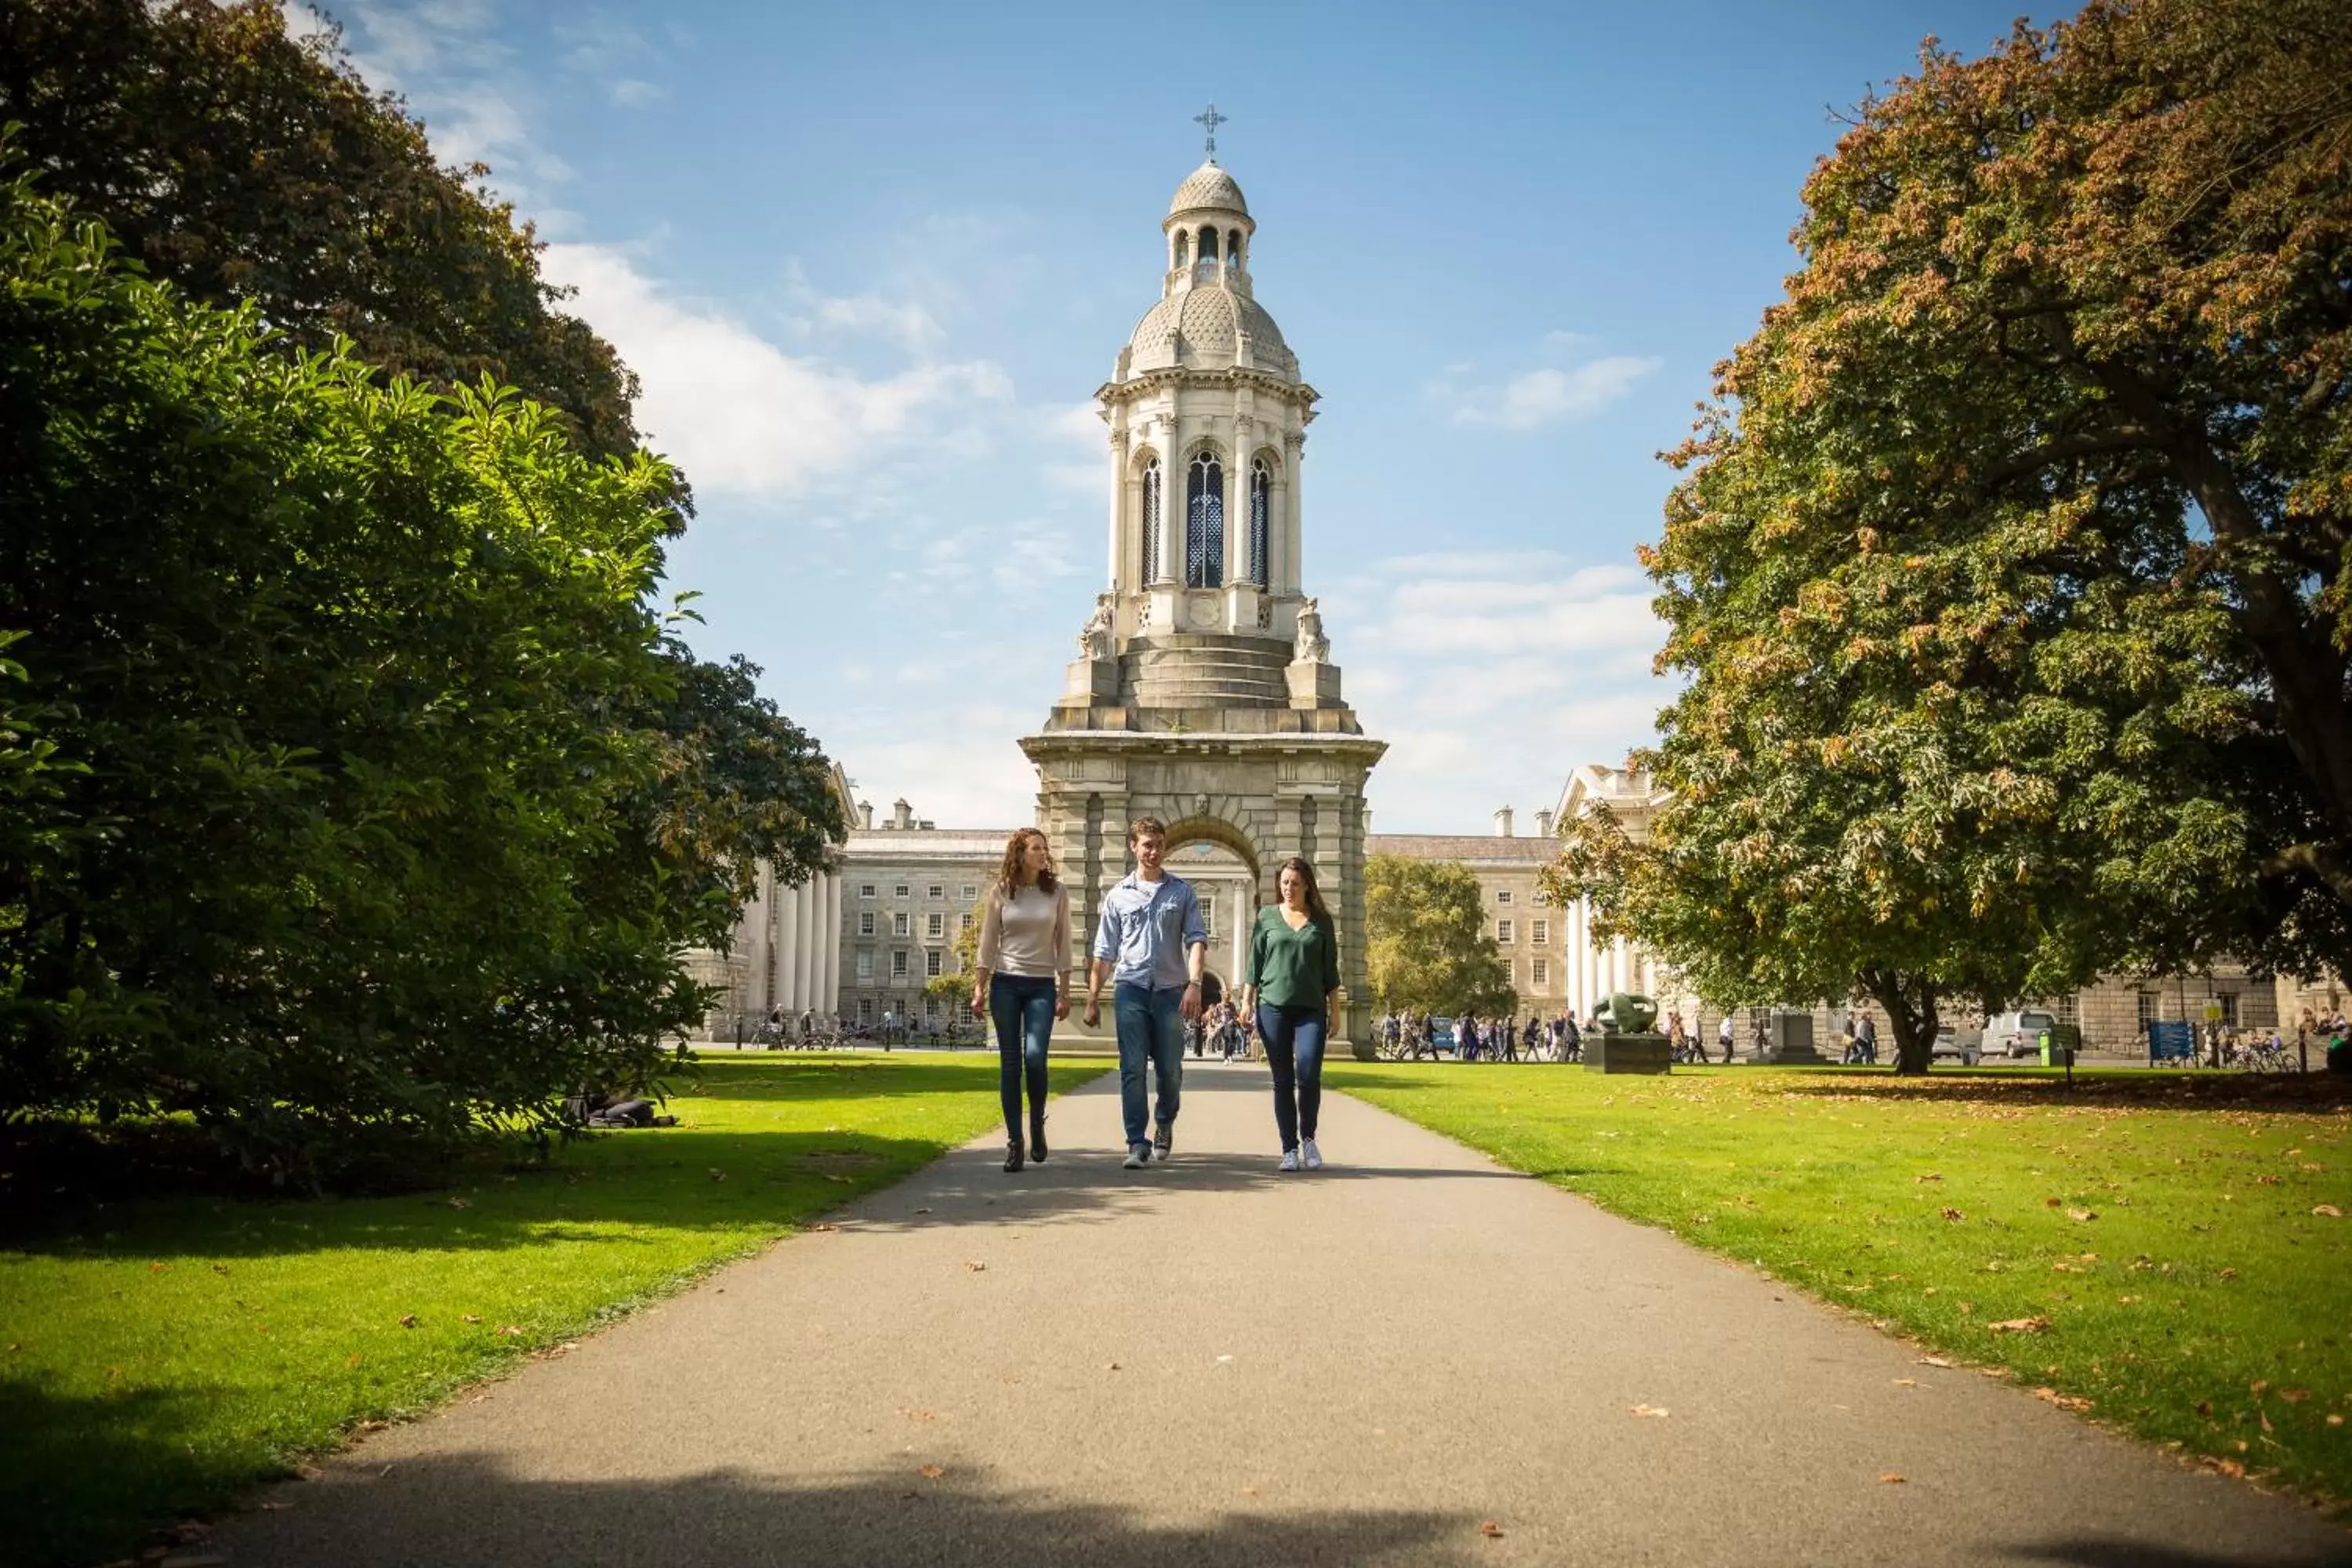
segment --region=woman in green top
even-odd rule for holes
[[[1278,873],[1279,905],[1262,910],[1253,931],[1244,986],[1245,1005],[1252,1010],[1274,1074],[1276,1121],[1283,1149],[1280,1171],[1316,1170],[1324,1163],[1316,1141],[1320,1093],[1320,1070],[1328,1031],[1330,999],[1340,984],[1335,931],[1308,861],[1296,857],[1284,862]]]

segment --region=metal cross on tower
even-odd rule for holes
[[[1209,161],[1213,163],[1216,150],[1216,131],[1218,126],[1228,121],[1231,117],[1222,115],[1212,102],[1202,114],[1193,117],[1194,122],[1203,125],[1206,130],[1206,151]]]

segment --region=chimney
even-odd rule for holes
[[[861,827],[870,831],[874,826],[874,808],[871,803],[862,801],[857,804]]]
[[[903,796],[893,802],[893,815],[891,826],[899,830],[911,829],[913,820],[910,805]]]
[[[1506,837],[1515,837],[1514,816],[1513,807],[1507,805],[1496,810],[1494,815],[1496,836]]]
[[[1536,822],[1539,837],[1549,837],[1553,836],[1555,814],[1550,808],[1543,808],[1536,813]]]

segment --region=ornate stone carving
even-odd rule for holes
[[[1294,661],[1318,663],[1328,661],[1330,643],[1323,631],[1317,597],[1307,597],[1297,611]]]

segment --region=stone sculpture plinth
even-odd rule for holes
[[[1595,1009],[1596,1029],[1584,1037],[1581,1060],[1588,1070],[1610,1074],[1662,1074],[1671,1071],[1671,1044],[1667,1037],[1654,1030],[1656,1005],[1646,996],[1622,992],[1612,994]]]

